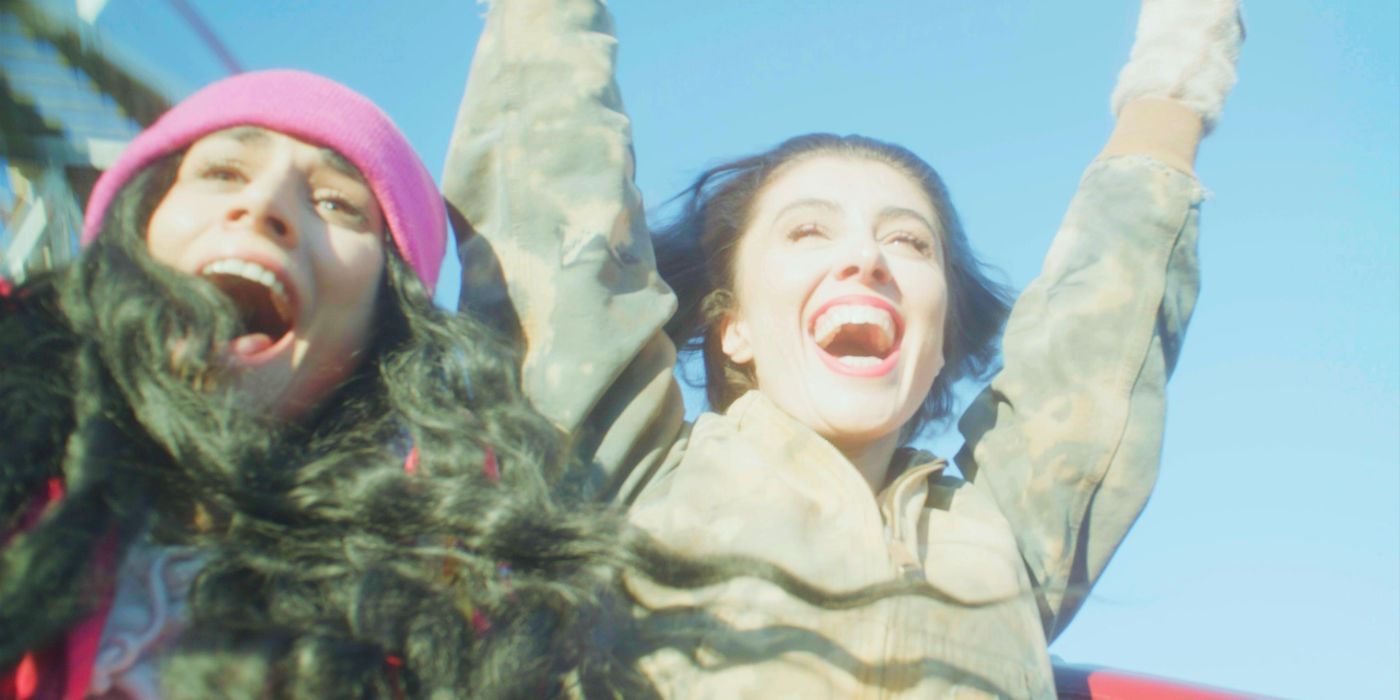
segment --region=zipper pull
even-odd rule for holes
[[[901,577],[907,580],[926,581],[922,565],[917,560],[900,538],[896,537],[889,542],[889,550],[891,558],[900,571]]]

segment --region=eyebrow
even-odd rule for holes
[[[832,201],[818,198],[805,198],[791,202],[778,211],[773,217],[774,222],[779,220],[792,211],[807,208],[816,208],[831,212],[841,212],[841,207]]]
[[[270,130],[263,127],[245,125],[231,128],[217,132],[219,136],[230,138],[244,145],[257,146],[267,143],[270,139],[268,135]],[[322,162],[338,172],[354,179],[368,188],[368,182],[360,170],[343,156],[332,148],[321,146],[320,150]]]
[[[920,222],[937,236],[940,229],[919,212],[905,207],[890,206],[881,210],[875,219],[877,223],[899,218],[911,218]],[[842,210],[840,206],[832,201],[818,198],[804,198],[792,202],[780,209],[773,217],[774,222],[779,220],[791,211],[807,208],[815,208],[832,212],[838,212]]]
[[[267,134],[267,130],[260,127],[252,126],[239,126],[220,131],[217,135],[223,137],[230,138],[243,144],[254,145],[267,142],[269,138]]]
[[[899,218],[912,218],[922,223],[933,233],[937,235],[940,229],[931,222],[920,212],[910,209],[902,207],[886,207],[879,214],[876,219],[877,223]]]
[[[368,188],[370,187],[367,180],[359,169],[338,152],[328,147],[321,147],[321,154],[323,163],[340,173],[356,180],[361,184]]]

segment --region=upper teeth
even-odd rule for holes
[[[894,343],[895,323],[889,312],[882,308],[861,304],[833,306],[826,310],[814,323],[814,338],[819,345],[825,346],[833,340],[843,325],[871,325],[877,327],[880,331],[877,351],[884,352]]]
[[[203,276],[217,274],[234,275],[257,283],[269,288],[280,302],[286,303],[287,297],[285,288],[272,271],[254,262],[240,259],[229,258],[215,261],[204,266],[199,273]]]

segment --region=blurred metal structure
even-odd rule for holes
[[[0,275],[17,283],[36,271],[50,268],[75,255],[82,217],[82,207],[98,174],[113,162],[129,140],[163,113],[182,90],[164,84],[141,70],[103,37],[93,22],[107,4],[105,0],[0,0],[0,166]],[[227,69],[237,71],[237,64],[186,2],[175,6],[196,34],[224,58]]]

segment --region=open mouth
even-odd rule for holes
[[[210,262],[200,270],[200,275],[231,299],[239,313],[245,335],[235,340],[235,345],[241,346],[249,354],[260,351],[275,344],[290,332],[295,322],[294,309],[285,287],[273,272],[255,262],[231,258]]]
[[[843,368],[858,370],[878,368],[886,363],[899,347],[899,325],[890,310],[869,304],[834,304],[823,310],[815,319],[812,331],[813,340],[826,356]]]

